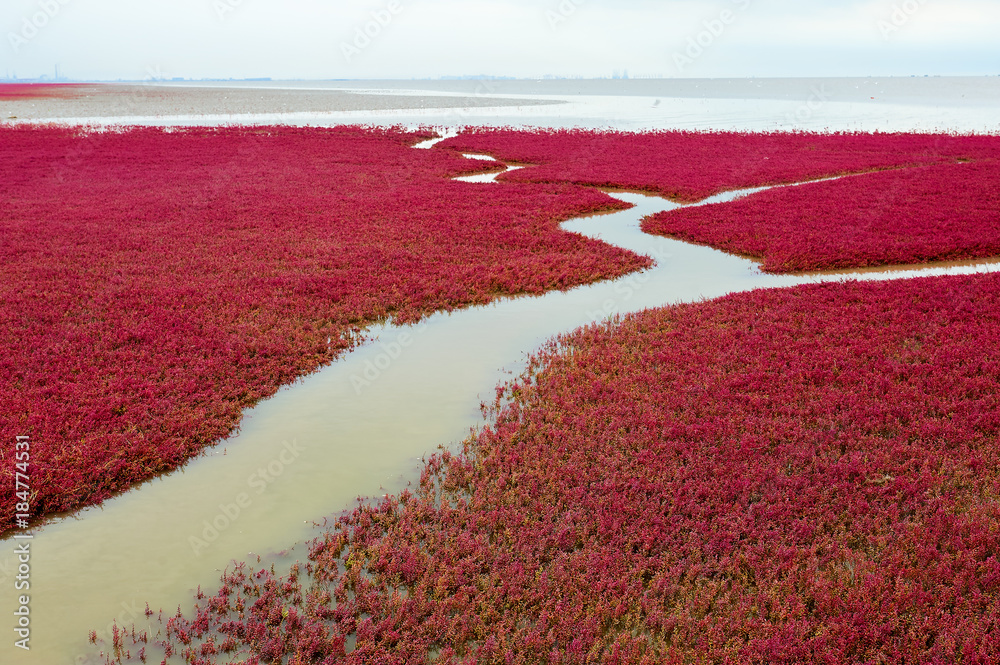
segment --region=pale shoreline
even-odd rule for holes
[[[8,100],[0,100],[0,120],[60,120],[73,121],[83,118],[210,116],[231,116],[348,113],[398,111],[420,111],[426,109],[447,109],[549,105],[559,103],[551,100],[516,99],[488,96],[425,95],[370,93],[333,89],[246,88],[222,86],[184,86],[153,83],[131,84],[103,83],[74,86],[72,96]]]
[[[1000,133],[1000,76],[982,77],[811,78],[763,79],[547,79],[543,80],[505,79],[299,81],[157,81],[82,85],[83,89],[117,91],[113,94],[92,94],[68,99],[0,100],[0,123],[52,123],[82,125],[161,125],[277,124],[331,126],[350,124],[386,126],[393,125],[457,129],[470,126],[603,129],[630,131],[682,130],[705,131],[758,131]]]

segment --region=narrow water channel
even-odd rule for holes
[[[561,228],[654,257],[656,267],[623,278],[541,296],[506,299],[491,305],[435,315],[412,327],[380,326],[369,331],[375,340],[349,353],[332,365],[283,389],[245,414],[240,432],[178,470],[105,503],[38,528],[32,543],[31,603],[32,649],[27,653],[13,648],[10,630],[0,646],[0,663],[97,663],[86,637],[92,628],[104,633],[110,621],[143,622],[146,603],[167,613],[191,606],[194,587],[215,588],[220,572],[232,560],[268,553],[315,536],[314,521],[352,506],[357,497],[396,491],[419,474],[421,457],[443,445],[455,445],[481,422],[480,401],[492,401],[496,384],[522,369],[529,354],[551,336],[612,315],[754,289],[830,280],[881,279],[1000,270],[997,263],[897,272],[776,277],[761,273],[754,262],[708,248],[642,233],[639,228],[642,217],[679,206],[658,197],[616,192],[613,196],[635,205],[627,211],[569,221]],[[14,541],[7,539],[0,555],[0,584],[4,589],[1,611],[10,620],[13,610]],[[488,186],[497,173],[463,178],[473,186]],[[733,199],[746,191],[716,196],[699,205]]]

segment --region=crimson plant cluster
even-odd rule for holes
[[[817,133],[797,132],[775,133],[668,131],[634,133],[618,131],[483,129],[470,130],[441,142],[440,147],[467,152],[486,153],[506,161],[532,164],[528,167],[500,175],[499,180],[507,182],[571,182],[590,186],[636,190],[656,194],[684,203],[696,202],[715,194],[738,189],[795,183],[847,174],[922,165],[1000,157],[1000,137],[988,135],[962,135],[891,133]]]
[[[0,100],[14,100],[56,98],[66,98],[75,96],[78,92],[79,84],[49,83],[0,83]]]
[[[489,426],[466,441],[460,453],[442,452],[428,461],[418,488],[356,508],[311,545],[308,562],[283,575],[242,565],[227,572],[217,593],[201,598],[193,615],[168,619],[159,645],[197,665],[235,657],[249,663],[581,663],[991,663],[1000,658],[1000,360],[1000,275],[990,275],[805,286],[737,294],[716,301],[653,310],[562,336],[535,355],[523,376],[499,390]]]
[[[730,202],[660,213],[644,220],[642,230],[759,258],[762,270],[777,273],[987,258],[1000,255],[1000,160],[986,160],[978,162],[934,165],[873,173],[798,186],[772,189]]]
[[[431,457],[416,488],[350,510],[310,546],[309,561],[286,572],[237,565],[189,615],[179,610],[156,636],[116,631],[111,661],[126,661],[156,646],[193,664],[243,659],[248,663],[559,663],[994,662],[1000,655],[1000,483],[997,436],[1000,425],[1000,276],[984,275],[759,291],[644,313],[560,337],[535,356],[521,379],[499,389],[487,426],[454,451]],[[409,322],[434,311],[617,276],[650,265],[648,260],[556,229],[560,219],[624,205],[582,185],[639,189],[693,202],[724,190],[859,174],[647,219],[647,228],[761,257],[776,271],[995,255],[997,137],[893,134],[745,134],[471,131],[427,152],[410,147],[428,131],[264,128],[85,130],[47,127],[0,129],[0,221],[4,258],[0,287],[4,384],[0,428],[32,435],[39,502],[47,512],[94,502],[183,461],[234,429],[244,408],[349,348],[366,325],[387,317]],[[453,151],[483,152],[537,166],[505,174],[496,188],[448,180],[481,168]]]
[[[505,295],[542,292],[621,275],[651,265],[648,259],[557,229],[560,221],[586,213],[626,207],[602,193],[570,185],[538,186],[513,184],[491,187],[451,181],[451,177],[483,169],[481,164],[444,151],[414,150],[411,146],[432,133],[352,128],[137,128],[99,132],[63,127],[9,127],[0,129],[0,376],[0,431],[32,436],[34,508],[40,515],[92,504],[177,465],[234,430],[244,409],[332,359],[355,342],[360,329],[385,318],[407,323],[431,312],[486,302]],[[0,532],[13,525],[13,481],[0,487]],[[13,454],[0,459],[1,475],[13,476]]]
[[[573,182],[595,186],[650,191],[688,204],[724,191],[831,178],[837,179],[758,192],[736,201],[662,212],[643,221],[643,230],[760,259],[764,271],[779,273],[986,258],[1000,253],[1000,136],[983,135],[899,134],[730,133],[666,132],[647,134],[567,130],[534,132],[503,129],[480,129],[449,139],[440,145],[539,165],[504,174],[501,179],[513,182]]]

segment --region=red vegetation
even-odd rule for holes
[[[82,84],[50,83],[0,83],[0,100],[14,100],[48,98],[71,98],[77,95]]]
[[[971,163],[940,165],[859,175],[841,179],[764,191],[731,202],[675,210],[655,215],[643,221],[644,232],[670,236],[761,259],[763,270],[773,273],[991,257],[1000,255],[1000,160]]]
[[[716,301],[657,310],[563,336],[534,358],[529,372],[499,397],[492,426],[467,442],[461,455],[443,453],[428,462],[418,490],[355,509],[312,546],[307,566],[282,577],[238,566],[189,621],[179,616],[168,621],[166,649],[183,652],[191,663],[212,663],[220,652],[241,652],[253,662],[422,663],[436,649],[441,663],[992,663],[1000,659],[1000,360],[1000,275],[821,285],[737,294]]]
[[[409,322],[433,311],[486,302],[508,294],[544,292],[620,275],[648,266],[649,260],[557,229],[558,221],[594,211],[626,207],[599,192],[570,186],[484,186],[449,181],[452,176],[482,170],[482,165],[447,152],[410,148],[422,135],[393,130],[265,128],[134,129],[89,135],[75,128],[0,128],[0,376],[0,431],[7,433],[0,468],[0,531],[11,527],[14,511],[14,434],[32,436],[32,514],[40,515],[99,501],[153,475],[171,469],[233,430],[245,409],[292,380],[328,362],[352,344],[359,329],[386,316]]]
[[[464,152],[487,153],[503,160],[539,165],[506,173],[498,178],[505,182],[570,182],[586,185],[646,191],[686,203],[695,202],[724,191],[767,185],[786,184],[850,173],[1000,156],[1000,136],[964,136],[939,134],[787,133],[759,133],[667,131],[644,133],[550,130],[475,129],[441,142],[439,146]]]

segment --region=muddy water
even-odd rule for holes
[[[479,402],[492,400],[495,385],[521,369],[528,354],[550,336],[612,315],[746,290],[836,279],[879,279],[1000,270],[1000,266],[961,266],[903,272],[820,276],[775,276],[762,274],[753,262],[708,248],[644,234],[638,229],[641,217],[678,206],[659,198],[627,193],[612,195],[635,205],[627,211],[566,222],[562,228],[654,257],[655,268],[617,280],[531,298],[508,299],[493,305],[433,316],[413,327],[380,326],[369,331],[374,340],[248,411],[239,433],[179,470],[110,501],[39,528],[31,545],[31,652],[13,649],[10,628],[0,646],[0,663],[98,663],[86,638],[92,628],[106,634],[109,621],[143,623],[145,602],[168,613],[190,605],[196,585],[211,589],[230,560],[272,554],[273,550],[315,535],[314,521],[351,506],[356,497],[395,491],[418,475],[421,457],[442,445],[456,444],[481,422]],[[1,614],[12,617],[13,541],[6,540],[0,558]],[[495,174],[464,178],[473,186],[488,186]],[[705,201],[709,204],[742,195],[731,193]]]

